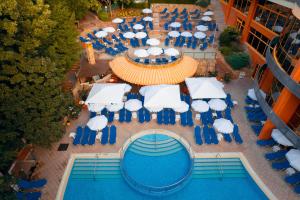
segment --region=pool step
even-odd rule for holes
[[[175,148],[164,151],[156,152],[148,152],[150,151],[146,149],[142,150],[144,151],[135,149],[131,149],[129,150],[135,153],[140,155],[151,156],[160,156],[172,154],[177,152],[183,149],[181,148],[183,147],[177,147],[179,148]]]

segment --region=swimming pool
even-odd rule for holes
[[[268,199],[267,197],[257,185],[247,171],[239,158],[195,158],[191,166],[189,153],[183,145],[174,138],[164,135],[149,135],[139,138],[131,143],[128,147],[125,153],[122,162],[120,158],[75,158],[65,191],[63,199],[68,200],[81,200],[96,199],[121,200],[125,199],[138,200],[142,199],[146,200],[157,199],[171,200],[183,199],[187,200],[198,199],[245,199]],[[122,170],[125,170],[128,176],[135,181],[142,185],[159,188],[174,184],[183,179],[188,180],[179,188],[174,192],[167,195],[155,196],[151,195],[147,195],[143,192],[139,192],[139,188],[134,188],[126,179]],[[189,175],[189,170],[192,165],[191,173]]]

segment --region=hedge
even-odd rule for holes
[[[248,54],[244,52],[236,52],[238,53],[233,53],[227,56],[225,56],[225,59],[228,64],[234,69],[236,70],[240,69],[249,65],[249,61],[250,59]]]

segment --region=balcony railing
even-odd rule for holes
[[[284,71],[284,70],[275,59],[271,51],[270,46],[267,50],[266,55],[266,59],[268,68],[270,69],[273,74],[284,86],[288,88],[290,92],[291,92],[298,98],[300,98],[300,84],[298,83],[290,77],[291,76]],[[278,36],[271,41],[271,46],[275,46],[278,42]]]
[[[257,79],[259,77],[255,76],[257,77],[254,80],[254,88],[255,94],[260,105],[262,109],[267,116],[272,122],[276,127],[278,129],[293,143],[294,147],[299,148],[300,148],[300,136],[295,133],[283,120],[274,113],[272,109],[268,104],[262,95],[260,91],[260,90]]]

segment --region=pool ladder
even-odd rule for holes
[[[219,153],[217,153],[216,156],[218,163],[219,171],[221,178],[223,178],[223,174],[224,174],[221,160],[221,154]]]

